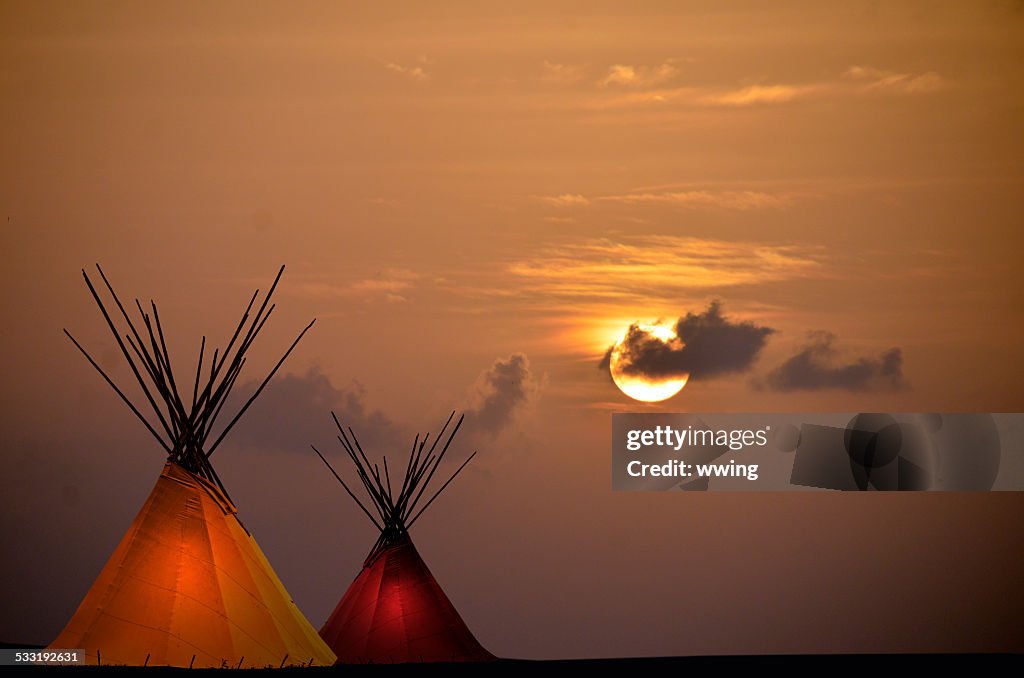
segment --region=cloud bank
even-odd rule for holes
[[[327,375],[318,368],[314,367],[304,374],[287,374],[273,379],[233,431],[231,439],[234,444],[247,445],[264,449],[295,451],[302,454],[309,453],[309,444],[321,442],[336,435],[336,429],[331,417],[331,411],[336,413],[340,422],[355,431],[364,449],[388,453],[407,450],[413,435],[403,426],[395,422],[380,410],[370,410],[365,404],[365,388],[357,382],[343,388],[334,387]],[[257,388],[257,383],[249,383],[237,389],[241,393],[251,393]]]
[[[768,374],[764,382],[767,387],[779,391],[842,389],[850,391],[894,390],[905,387],[902,369],[902,350],[896,346],[875,357],[862,357],[846,363],[838,362],[838,353],[833,345],[837,337],[827,331],[810,332],[808,344]]]

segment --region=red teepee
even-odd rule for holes
[[[350,428],[347,433],[335,419],[341,433],[339,437],[372,501],[376,516],[364,506],[321,454],[324,461],[348,493],[381,532],[362,569],[320,631],[320,635],[337,655],[339,663],[475,662],[493,660],[494,656],[482,647],[470,631],[418,553],[407,531],[422,513],[466,465],[475,453],[416,512],[416,507],[462,422],[461,417],[440,452],[433,454],[451,420],[450,418],[425,456],[426,438],[414,442],[405,477],[397,496],[392,495],[391,481],[386,459],[382,478],[378,467],[368,461]]]
[[[366,564],[320,631],[321,636],[338,656],[338,662],[355,663],[371,661],[409,662],[458,661],[487,661],[494,658],[476,640],[421,558],[408,535],[403,535]]]

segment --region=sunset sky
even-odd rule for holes
[[[374,542],[373,528],[325,472],[308,444],[332,450],[332,408],[378,451],[404,455],[415,431],[436,431],[452,408],[469,412],[461,454],[480,454],[412,531],[421,553],[481,643],[497,655],[537,658],[770,652],[1022,650],[1018,615],[1024,604],[1021,494],[612,493],[609,463],[612,411],[1022,411],[1024,296],[1019,256],[1024,247],[1024,5],[1018,2],[325,3],[0,3],[0,218],[3,267],[0,516],[5,556],[0,565],[0,640],[45,644],[61,629],[149,493],[164,461],[161,450],[62,335],[67,326],[121,382],[131,378],[82,282],[81,269],[99,262],[123,296],[157,300],[180,372],[192,370],[201,337],[224,344],[255,287],[265,288],[286,263],[274,313],[237,387],[247,394],[310,318],[319,320],[214,460],[247,525],[314,627],[323,623]],[[746,361],[693,378],[677,397],[651,406],[626,399],[601,367],[603,353],[635,322],[674,324],[690,315],[765,328]]]

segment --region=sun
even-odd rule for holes
[[[628,334],[628,329],[611,350],[609,365],[612,378],[616,385],[625,395],[642,402],[657,402],[665,400],[679,393],[688,381],[689,374],[673,375],[661,378],[625,374],[626,358],[623,344]],[[650,324],[637,324],[632,326],[654,339],[669,345],[682,343],[672,328]]]

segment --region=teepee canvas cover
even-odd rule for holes
[[[405,535],[375,556],[374,561],[365,565],[321,630],[321,635],[339,657],[339,662],[487,661],[494,658],[476,640],[419,555],[411,540]]]
[[[74,342],[168,452],[168,460],[147,501],[63,631],[49,647],[85,649],[89,663],[209,667],[266,666],[305,664],[330,665],[336,658],[296,606],[251,535],[236,517],[236,509],[209,461],[210,455],[299,341],[304,331],[255,393],[208,449],[206,440],[244,361],[244,353],[273,309],[266,307],[280,274],[243,336],[256,294],[223,355],[215,350],[205,388],[200,391],[205,343],[204,337],[190,408],[185,406],[176,389],[155,305],[152,317],[139,307],[150,344],[144,342],[104,276],[104,280],[131,331],[124,336],[132,350],[130,354],[87,276],[86,282],[146,396],[158,423],[150,423],[72,337]]]
[[[397,496],[392,493],[390,473],[385,458],[383,479],[378,466],[369,463],[351,429],[346,432],[335,418],[341,434],[339,438],[356,467],[360,479],[371,499],[376,515],[370,513],[321,454],[317,452],[352,498],[381,532],[362,569],[319,632],[337,655],[339,663],[472,662],[495,659],[476,640],[419,555],[408,534],[408,529],[423,512],[475,455],[471,455],[418,512],[416,508],[462,421],[461,417],[440,453],[435,455],[436,447],[451,421],[451,416],[428,453],[423,455],[427,440],[414,442],[405,477]]]
[[[145,664],[160,665],[208,667],[226,665],[262,666],[289,663],[333,664],[333,657],[304,616],[300,613],[256,543],[237,519],[234,506],[214,485],[173,463],[167,463],[152,493],[67,626],[51,645],[58,648],[85,648],[93,664],[98,650],[103,664]]]

